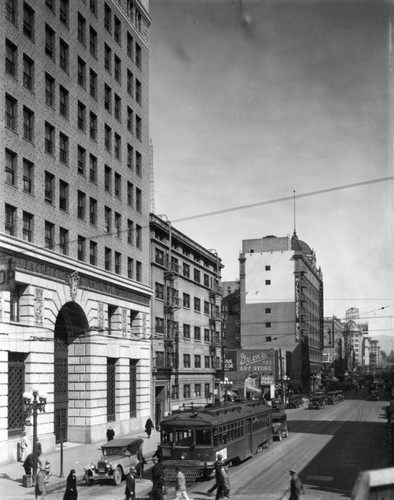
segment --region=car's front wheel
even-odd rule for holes
[[[119,466],[114,470],[113,475],[113,481],[115,485],[119,485],[121,483],[122,479],[122,472]]]

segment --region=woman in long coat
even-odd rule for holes
[[[151,419],[149,418],[148,418],[145,425],[145,432],[147,433],[148,437],[149,439],[151,434],[154,425]]]
[[[66,488],[63,500],[77,500],[78,496],[77,487],[77,481],[75,471],[76,470],[72,469],[71,470],[67,478]]]

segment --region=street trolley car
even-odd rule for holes
[[[214,464],[219,453],[223,456],[223,461],[228,465],[243,461],[248,457],[271,444],[273,439],[272,420],[272,408],[261,401],[251,401],[243,403],[229,404],[221,406],[196,407],[192,406],[182,408],[173,412],[160,423],[163,464],[166,470],[166,480],[173,481],[175,477],[175,470],[177,466],[181,467],[188,481],[194,481],[198,478],[210,478],[214,472]]]

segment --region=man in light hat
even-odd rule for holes
[[[289,500],[296,500],[301,499],[301,495],[304,493],[304,489],[301,481],[296,473],[293,469],[289,470],[291,476],[290,487],[290,495]]]
[[[129,472],[126,477],[125,499],[126,500],[135,500],[135,482],[136,468],[132,465],[129,470]]]

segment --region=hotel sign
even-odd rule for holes
[[[295,282],[295,339],[298,343],[300,340],[300,277],[296,275]]]

